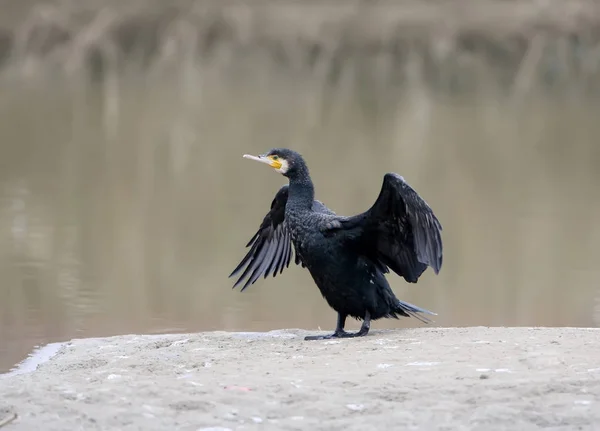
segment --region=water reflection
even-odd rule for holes
[[[444,227],[445,257],[443,270],[437,278],[429,270],[415,286],[393,276],[390,283],[401,298],[437,312],[439,326],[492,325],[599,326],[600,243],[600,197],[597,192],[600,151],[595,139],[600,133],[599,110],[594,101],[533,94],[525,103],[486,93],[450,98],[437,97],[418,85],[408,92],[378,81],[367,104],[358,94],[359,85],[328,88],[317,76],[288,77],[275,67],[261,66],[241,80],[223,73],[223,67],[189,64],[155,75],[119,74],[102,83],[47,77],[34,82],[5,75],[0,81],[0,370],[6,370],[38,344],[86,336],[223,329],[249,331],[296,327],[332,329],[336,319],[305,270],[292,266],[276,279],[262,280],[243,294],[233,290],[227,276],[244,254],[244,245],[256,229],[284,178],[241,158],[243,153],[260,153],[274,146],[290,146],[306,155],[319,198],[340,214],[353,214],[368,208],[376,198],[385,171],[396,171],[405,177],[434,208]],[[407,320],[375,322],[374,328],[406,327],[417,323]]]

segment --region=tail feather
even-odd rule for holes
[[[398,304],[397,305],[398,309],[397,311],[402,314],[415,318],[424,323],[430,323],[433,321],[425,317],[418,314],[419,313],[423,313],[431,315],[436,315],[438,314],[417,306],[403,301],[398,300]]]

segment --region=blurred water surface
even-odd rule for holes
[[[445,262],[439,277],[428,270],[415,286],[394,275],[388,278],[399,297],[437,312],[437,326],[491,325],[600,326],[600,226],[599,162],[600,106],[596,97],[566,83],[555,93],[537,87],[516,96],[499,90],[490,82],[468,92],[437,92],[425,83],[418,68],[402,86],[397,83],[392,55],[384,53],[363,61],[347,62],[335,84],[329,81],[327,58],[310,72],[285,69],[258,54],[241,59],[224,50],[207,62],[182,55],[151,69],[124,68],[93,80],[83,73],[64,74],[8,68],[0,77],[0,371],[7,370],[38,344],[79,337],[137,333],[214,330],[263,330],[294,327],[332,329],[336,319],[306,271],[293,265],[276,278],[262,279],[242,294],[231,290],[232,280],[226,278],[245,253],[244,246],[259,225],[284,178],[267,167],[242,159],[242,153],[261,153],[277,145],[300,151],[308,161],[318,197],[339,214],[350,215],[367,209],[376,199],[385,172],[398,172],[429,202],[444,226]],[[377,321],[373,328],[393,328],[417,325],[413,320]]]

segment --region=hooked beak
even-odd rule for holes
[[[275,169],[280,169],[282,164],[279,161],[273,160],[271,156],[256,156],[245,154],[244,153],[243,157],[249,159],[263,163],[267,164]]]

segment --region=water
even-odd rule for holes
[[[59,351],[63,347],[64,343],[51,343],[39,348],[36,348],[22,361],[10,370],[9,372],[2,374],[0,378],[8,377],[14,375],[30,373],[36,370],[38,366],[52,359]]]
[[[259,154],[275,146],[287,146],[304,153],[316,185],[317,197],[340,214],[350,215],[368,208],[378,195],[384,172],[399,172],[429,202],[444,226],[444,265],[438,277],[428,270],[415,286],[394,275],[388,278],[400,298],[437,312],[436,325],[600,326],[600,252],[596,246],[600,240],[599,148],[600,110],[595,100],[584,95],[549,95],[539,90],[519,100],[487,91],[444,97],[417,85],[401,90],[378,75],[366,101],[364,83],[351,73],[342,86],[327,86],[321,75],[292,75],[260,62],[245,70],[244,80],[230,72],[236,64],[228,62],[204,65],[189,61],[146,74],[129,71],[109,75],[105,81],[90,82],[78,75],[67,78],[39,72],[35,77],[5,73],[0,80],[0,369],[5,372],[37,346],[74,338],[132,333],[157,333],[210,330],[261,331],[283,328],[333,329],[335,318],[306,271],[293,265],[276,278],[262,279],[241,295],[227,277],[245,253],[244,246],[258,227],[274,195],[285,179],[265,166],[242,159],[244,153]],[[417,327],[418,321],[404,320],[375,322],[373,328]]]

